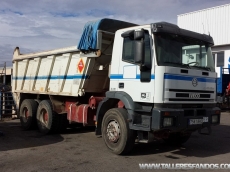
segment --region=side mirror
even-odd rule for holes
[[[134,31],[134,40],[142,40],[143,38],[143,41],[145,37],[145,33],[143,29],[136,31]]]
[[[141,64],[139,65],[143,64],[145,55],[145,41],[144,43],[145,34],[143,28],[142,30],[134,31],[134,60],[136,64]]]
[[[144,62],[145,52],[144,47],[145,49],[145,45],[144,41],[134,41],[134,60],[136,64],[140,64],[140,65]]]

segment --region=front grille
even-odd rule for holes
[[[210,98],[212,96],[209,94],[200,94],[200,98]]]
[[[189,93],[176,93],[176,97],[185,97],[189,98],[189,96],[190,98]],[[199,94],[200,96],[200,98],[209,98],[212,96],[209,94]]]
[[[189,94],[187,93],[176,93],[176,97],[189,97]]]
[[[169,89],[169,91],[174,92],[189,92],[202,93],[214,93],[214,91],[198,90],[193,90],[179,89]]]
[[[173,98],[169,98],[169,101],[215,101],[212,99],[181,99]]]

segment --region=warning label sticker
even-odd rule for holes
[[[79,61],[77,66],[79,73],[82,73],[84,68],[84,62],[81,58],[80,61]]]

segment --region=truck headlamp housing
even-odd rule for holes
[[[218,123],[219,121],[219,115],[212,115],[212,123]]]
[[[163,120],[163,127],[168,127],[173,126],[173,118],[169,117],[164,117]]]

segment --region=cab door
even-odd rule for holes
[[[131,36],[123,36],[123,39],[121,39],[122,49],[122,54],[121,59],[119,65],[119,75],[120,77],[118,83],[118,91],[123,91],[129,94],[135,102],[149,102],[149,103],[153,102],[154,90],[154,65],[152,65],[154,60],[152,54],[153,54],[151,34],[150,29],[144,29],[145,34],[144,39],[144,61],[142,66],[138,65],[134,63],[134,56],[135,50],[134,41],[135,41],[132,37],[132,33]]]

